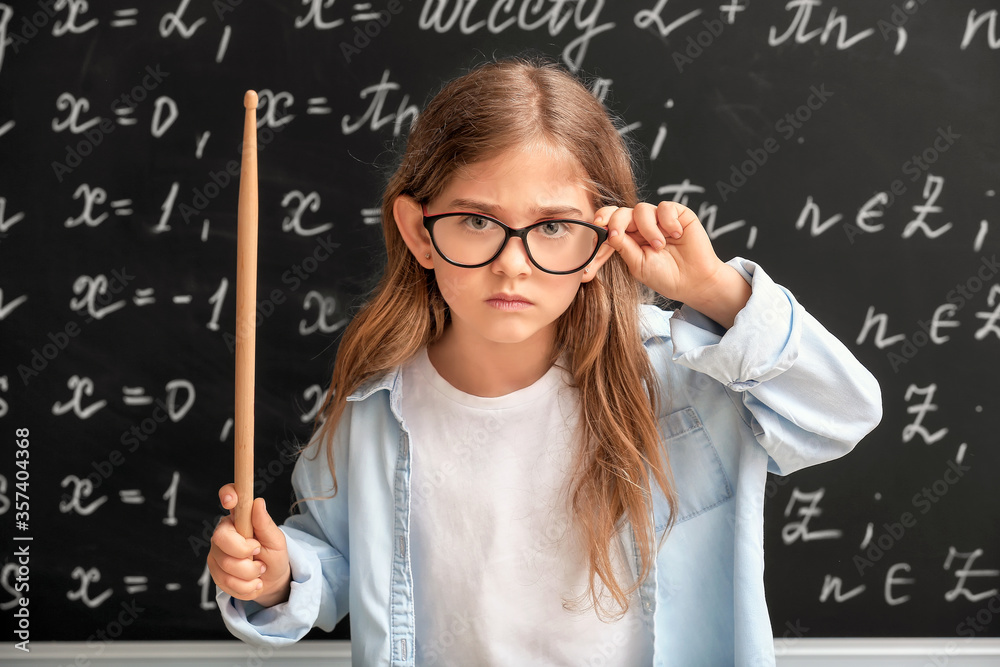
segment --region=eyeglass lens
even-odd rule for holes
[[[598,241],[598,233],[589,227],[572,221],[552,220],[530,230],[525,238],[528,253],[540,267],[550,271],[573,271],[583,267],[590,258]],[[487,262],[498,252],[506,237],[504,230],[492,220],[477,215],[461,214],[439,218],[434,224],[433,234],[440,252],[452,262],[473,266]]]

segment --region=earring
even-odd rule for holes
[[[424,257],[426,258],[424,259],[429,259],[431,258],[431,254],[429,253],[425,253]]]
[[[587,273],[589,273],[589,266],[588,268],[584,268],[583,272],[586,274]]]

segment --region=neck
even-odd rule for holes
[[[554,343],[554,326],[542,330],[526,341],[515,343],[501,343],[479,340],[473,341],[456,334],[454,327],[449,326],[440,340],[428,347],[429,359],[439,374],[454,387],[466,393],[483,397],[502,396],[529,386],[542,377],[551,367],[551,354]]]

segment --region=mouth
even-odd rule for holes
[[[526,309],[534,305],[531,301],[522,296],[516,294],[498,293],[489,297],[486,302],[490,307],[503,311],[518,311]]]

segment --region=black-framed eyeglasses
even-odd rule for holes
[[[519,229],[514,229],[495,218],[478,212],[458,211],[429,215],[423,205],[423,226],[428,230],[433,244],[439,255],[453,265],[465,268],[478,268],[490,264],[501,254],[512,236],[520,239],[532,264],[542,271],[551,274],[563,275],[578,272],[594,259],[600,246],[607,238],[607,229],[590,223],[569,219],[549,219],[540,221]]]

